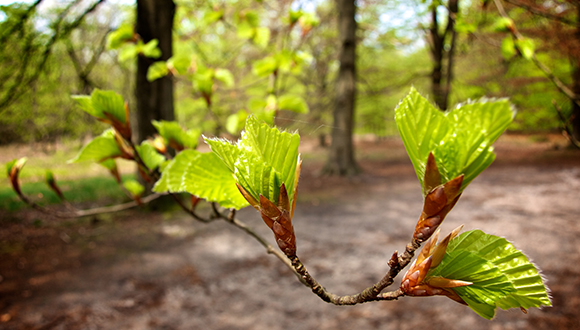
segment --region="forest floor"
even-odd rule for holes
[[[137,210],[73,221],[62,221],[27,209],[11,212],[0,210],[0,329],[415,329],[578,329],[580,315],[580,151],[563,148],[565,141],[555,136],[532,142],[526,136],[505,136],[496,145],[497,161],[469,186],[442,226],[443,234],[464,223],[466,230],[478,228],[488,233],[506,237],[522,250],[541,268],[552,293],[554,307],[529,310],[527,315],[518,310],[498,311],[494,320],[488,321],[479,317],[468,308],[443,297],[416,298],[405,297],[393,302],[378,302],[346,307],[327,304],[314,295],[276,258],[267,254],[254,239],[223,221],[207,224],[198,223],[176,211],[150,212]],[[323,150],[306,145],[303,151],[306,157],[300,182],[300,195],[294,220],[299,255],[316,279],[334,294],[353,294],[377,282],[388,269],[386,263],[394,250],[402,251],[409,240],[422,206],[419,184],[400,141],[386,140],[377,142],[358,142],[358,154],[364,174],[350,179],[321,177],[316,174],[322,166]],[[272,235],[254,210],[248,207],[237,215],[272,242]]]

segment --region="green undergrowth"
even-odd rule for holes
[[[96,177],[81,178],[73,180],[69,180],[57,181],[65,197],[70,203],[76,203],[94,201],[102,199],[113,199],[117,201],[121,201],[127,199],[127,197],[113,178],[106,176],[94,176]],[[43,181],[22,184],[22,190],[24,194],[34,201],[41,205],[57,204],[61,202],[52,190]],[[3,185],[0,189],[0,209],[12,211],[16,211],[26,205],[21,201],[11,187]],[[123,175],[123,180],[135,179],[135,175]]]

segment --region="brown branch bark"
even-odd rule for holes
[[[524,9],[535,15],[554,20],[569,25],[575,25],[577,24],[573,21],[567,18],[562,16],[556,15],[550,13],[523,3],[517,0],[504,0],[504,1],[513,5]]]

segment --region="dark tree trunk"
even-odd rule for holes
[[[147,72],[150,65],[157,60],[168,60],[172,55],[172,32],[175,9],[175,3],[171,0],[137,0],[137,19],[136,32],[145,43],[157,38],[162,55],[159,59],[153,59],[142,56],[138,57],[137,75],[135,92],[137,103],[136,128],[136,139],[140,142],[156,132],[151,123],[152,120],[174,120],[173,91],[173,80],[168,76],[151,82],[147,81]]]
[[[458,10],[458,4],[459,0],[449,0],[447,8],[448,10],[448,16],[447,25],[444,31],[440,32],[439,20],[436,6],[431,10],[432,21],[430,29],[430,33],[431,39],[430,48],[433,59],[433,68],[431,76],[433,97],[436,104],[442,111],[448,109],[448,100],[451,89],[451,84],[453,77],[453,65],[456,36],[456,32],[454,28]],[[450,35],[449,49],[445,50],[445,40],[448,35]],[[447,64],[445,70],[443,65],[446,54],[447,56]]]
[[[356,7],[355,0],[337,0],[336,4],[339,11],[339,36],[341,41],[340,60],[340,66],[336,84],[336,101],[333,116],[334,118],[332,132],[332,139],[327,162],[323,170],[323,174],[334,175],[355,175],[360,171],[355,161],[352,137],[353,130],[355,95],[356,90],[355,82],[356,36],[357,24],[355,20]]]
[[[577,16],[576,20],[577,24],[575,34],[575,47],[572,53],[572,64],[574,69],[572,77],[573,79],[573,84],[572,89],[574,93],[577,100],[580,100],[580,5],[577,5]],[[572,101],[572,115],[571,119],[574,138],[578,141],[580,141],[580,107],[576,102]]]

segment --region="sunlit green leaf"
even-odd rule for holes
[[[135,59],[139,53],[139,48],[137,45],[133,44],[127,44],[123,46],[122,46],[119,51],[118,58],[120,62],[127,62],[127,61]]]
[[[409,94],[398,106],[395,111],[395,117],[398,129],[422,186],[427,158],[432,151],[444,183],[464,173],[462,190],[478,175],[495,160],[492,144],[500,136],[511,122],[515,112],[509,102],[505,99],[493,100],[483,99],[479,101],[458,105],[456,109],[447,112],[443,112],[434,107],[413,88]],[[424,195],[428,192],[424,190]]]
[[[122,46],[125,42],[133,39],[134,35],[134,30],[133,26],[128,24],[122,25],[114,31],[110,32],[107,36],[107,49],[116,49]]]
[[[508,32],[512,29],[513,29],[515,25],[513,21],[509,18],[505,17],[499,17],[494,24],[493,29],[498,32]]]
[[[474,311],[483,317],[490,319],[494,316],[496,306],[503,309],[516,308],[523,308],[527,309],[532,307],[551,306],[551,302],[541,276],[536,268],[521,251],[517,250],[513,245],[503,238],[487,234],[479,230],[473,230],[460,235],[450,242],[445,255],[440,265],[428,273],[426,279],[433,276],[438,276],[472,282],[472,285],[452,289],[463,298]]]
[[[532,59],[533,56],[535,51],[535,46],[533,40],[528,38],[524,38],[526,39],[516,39],[515,44],[524,58],[528,60]]]
[[[271,55],[260,60],[254,62],[252,69],[253,74],[254,74],[261,77],[267,76],[271,74],[278,68],[278,64],[277,60],[273,57]]]
[[[507,60],[511,59],[515,54],[516,56],[516,51],[515,44],[512,37],[511,36],[507,36],[502,40],[501,47],[501,53],[503,57]]]
[[[161,136],[166,140],[169,145],[173,147],[174,143],[181,147],[177,149],[187,148],[192,149],[196,149],[201,132],[196,129],[192,129],[185,131],[177,122],[173,121],[155,121],[155,120],[151,122],[157,130],[160,136]]]
[[[103,91],[98,89],[94,89],[91,96],[77,95],[72,96],[82,110],[97,118],[105,121],[109,121],[113,118],[123,124],[126,124],[126,118],[124,101],[121,95],[118,94],[113,91]],[[105,115],[109,113],[109,116]]]
[[[107,159],[121,156],[121,152],[116,142],[115,143],[114,133],[112,129],[108,129],[99,136],[90,141],[88,144],[83,147],[76,157],[68,161],[70,163],[84,161],[90,161],[101,162]]]
[[[249,205],[243,197],[235,185],[236,182],[231,172],[219,158],[213,153],[203,153],[193,150],[185,150],[177,155],[164,169],[161,177],[152,190],[159,193],[166,192],[186,192],[209,201],[219,203],[222,207],[240,209]]]
[[[168,67],[173,68],[180,74],[186,74],[188,70],[191,65],[192,60],[190,56],[186,55],[178,55],[170,58],[167,62]]]
[[[123,185],[132,196],[139,197],[144,193],[145,189],[140,183],[135,180],[128,180],[123,182]]]
[[[231,171],[232,169],[238,183],[258,201],[261,194],[276,203],[282,182],[286,185],[289,195],[292,200],[298,157],[298,147],[300,139],[297,133],[280,132],[277,128],[270,128],[268,124],[262,123],[252,116],[248,116],[241,140],[234,144],[218,139],[206,139],[213,152],[217,154]]]
[[[151,58],[159,58],[161,55],[161,50],[157,47],[159,43],[157,39],[153,39],[141,47],[141,53],[145,56]]]
[[[158,153],[154,147],[147,141],[143,141],[140,145],[136,147],[138,153],[140,157],[143,161],[149,170],[155,170],[164,160],[165,162],[165,157]]]
[[[168,68],[167,67],[167,63],[164,61],[157,61],[152,64],[148,69],[147,76],[147,80],[150,82],[166,76],[169,72]]]

